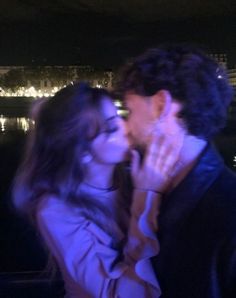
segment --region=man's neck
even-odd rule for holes
[[[176,166],[175,172],[171,189],[175,188],[188,174],[190,172],[197,162],[200,156],[207,144],[207,141],[190,135],[186,135],[184,138],[183,145],[180,153],[180,157],[179,161]]]

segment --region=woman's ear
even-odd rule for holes
[[[154,110],[156,114],[155,117],[160,121],[164,120],[167,117],[171,110],[172,97],[169,91],[165,90],[161,89],[163,90],[160,90],[151,97],[153,108],[153,112]]]

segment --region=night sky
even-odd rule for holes
[[[115,68],[123,63],[129,58],[138,54],[148,47],[152,47],[164,42],[191,42],[205,47],[216,53],[227,52],[230,66],[236,65],[236,1],[218,0],[205,1],[195,0],[128,0],[124,1],[110,0],[59,0],[49,1],[43,0],[39,1],[29,0],[0,0],[0,65],[47,65],[88,64],[103,68]]]

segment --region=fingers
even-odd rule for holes
[[[164,135],[155,136],[150,143],[146,153],[143,165],[143,168],[148,167],[146,168],[152,169],[153,173],[159,177],[161,177],[165,180],[170,180],[170,177],[173,177],[173,173],[175,172],[175,168],[176,164],[179,160],[181,150],[183,142],[183,135],[179,134],[174,136]]]
[[[150,141],[150,142],[147,147],[146,153],[144,159],[144,163],[142,164],[148,165],[152,165],[156,163],[157,158],[159,158],[162,153],[161,151],[162,145],[162,144],[164,140],[165,139],[163,135],[158,135],[160,136],[154,135],[153,135]]]
[[[156,163],[156,167],[161,171],[163,176],[168,177],[172,177],[177,161],[178,163],[179,157],[179,151],[175,146],[171,145],[166,150],[166,152],[165,157],[159,159]]]
[[[132,152],[131,167],[131,174],[133,179],[134,185],[141,187],[139,188],[154,190],[165,191],[170,183],[173,176],[175,172],[176,163],[179,161],[180,151],[182,147],[183,140],[183,136],[180,134],[176,135],[172,135],[156,134],[151,139],[146,151],[142,165],[140,163],[140,157],[138,152],[133,150]]]
[[[180,158],[180,154],[183,142],[182,143],[182,139],[176,140],[172,140],[172,138],[166,138],[162,143],[162,145],[160,149],[160,154],[158,154],[158,156],[156,160],[156,166],[163,168],[166,172],[169,168],[170,172],[174,166],[179,159]]]

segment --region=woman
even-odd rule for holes
[[[51,99],[41,104],[35,118],[35,127],[29,138],[25,156],[17,175],[14,191],[14,201],[16,206],[25,212],[36,221],[37,226],[51,253],[56,260],[65,282],[67,297],[133,297],[159,297],[160,291],[159,286],[151,267],[150,258],[158,253],[159,247],[155,236],[157,212],[162,193],[166,190],[169,180],[167,175],[171,170],[178,156],[178,150],[171,148],[164,139],[160,145],[162,153],[168,152],[170,157],[165,160],[158,155],[156,149],[156,142],[150,142],[149,151],[144,159],[142,167],[139,167],[138,153],[132,152],[132,175],[134,187],[131,204],[131,194],[124,193],[124,186],[116,166],[127,159],[130,149],[123,120],[118,116],[117,111],[108,92],[102,89],[92,88],[85,84],[75,84],[62,89]],[[161,179],[156,179],[158,173]]]

